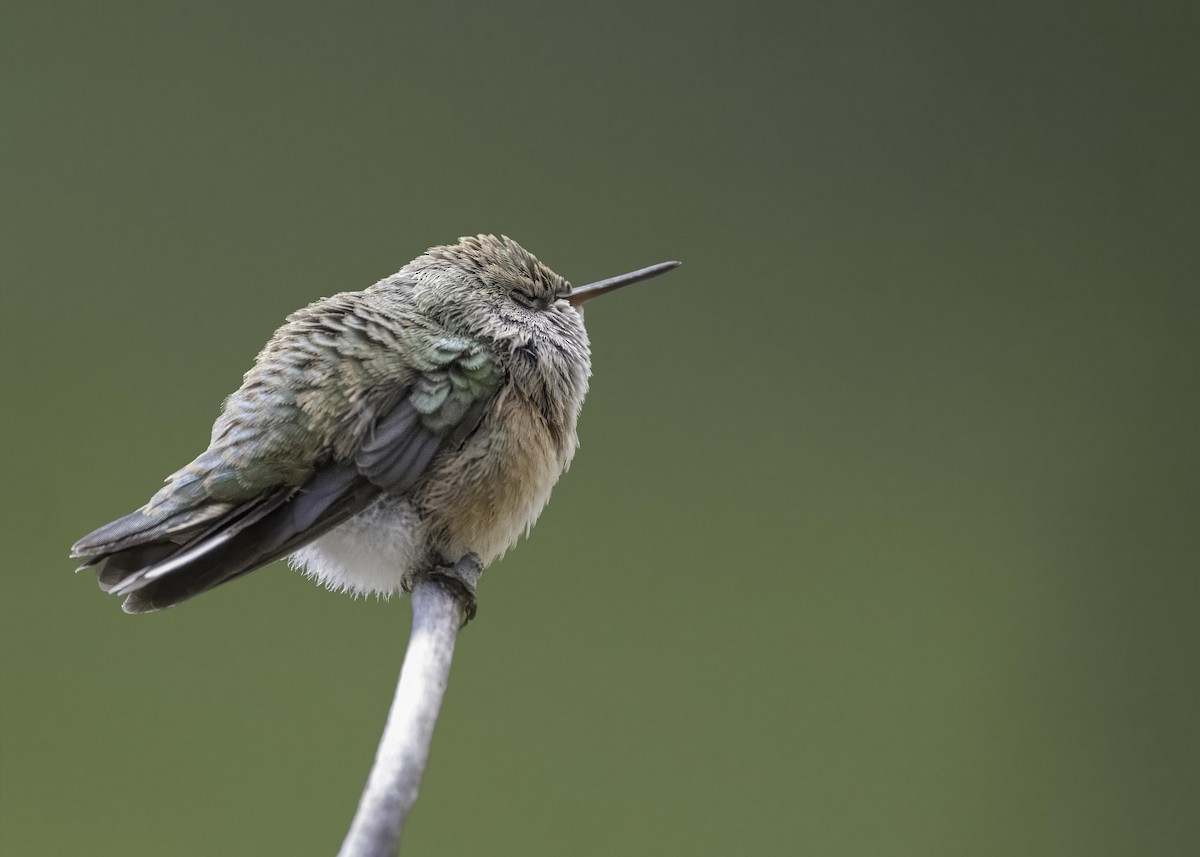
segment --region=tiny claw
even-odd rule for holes
[[[435,566],[427,570],[424,574],[426,578],[435,583],[454,596],[463,609],[464,615],[460,628],[476,617],[477,611],[476,587],[483,570],[480,558],[475,553],[467,553],[451,566]]]

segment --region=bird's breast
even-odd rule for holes
[[[500,391],[479,426],[459,451],[446,455],[414,497],[414,505],[421,511],[432,544],[447,561],[455,561],[466,552],[478,553],[485,565],[503,554],[534,523],[547,502],[554,485],[569,464],[577,445],[575,417],[579,407],[571,407],[560,424],[553,424],[541,406],[511,384]]]

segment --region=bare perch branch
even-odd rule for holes
[[[461,626],[474,615],[474,592],[482,570],[478,557],[470,553],[451,568],[440,568],[416,575],[412,592],[413,624],[395,695],[375,760],[351,827],[337,857],[395,857],[406,818],[417,798],[420,782],[427,762],[433,731],[448,681],[457,634]]]

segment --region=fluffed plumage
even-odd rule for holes
[[[496,558],[533,524],[577,448],[576,422],[590,375],[590,351],[581,311],[571,304],[568,283],[510,239],[483,235],[431,250],[370,288],[321,300],[293,314],[273,336],[215,423],[209,448],[173,476],[144,507],[81,538],[71,552],[96,570],[102,589],[125,597],[124,610],[137,613],[168,607],[287,555],[328,586],[363,593],[391,593],[423,564],[448,564],[473,551],[485,564]]]

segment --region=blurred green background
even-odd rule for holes
[[[1197,271],[1197,14],[1181,3],[735,3],[118,3],[9,3],[4,16],[3,491],[5,542],[0,848],[5,855],[333,854],[349,823],[381,729],[408,632],[408,603],[357,602],[325,592],[279,565],[164,614],[129,618],[65,557],[73,539],[144,502],[163,477],[202,449],[219,404],[286,313],[320,296],[367,286],[434,244],[483,231],[508,233],[577,284],[672,257],[687,267],[589,308],[595,375],[581,426],[583,448],[532,536],[484,576],[479,620],[464,633],[424,789],[405,839],[405,854],[1185,855],[1200,838],[1200,699],[1197,692],[1200,439]]]

